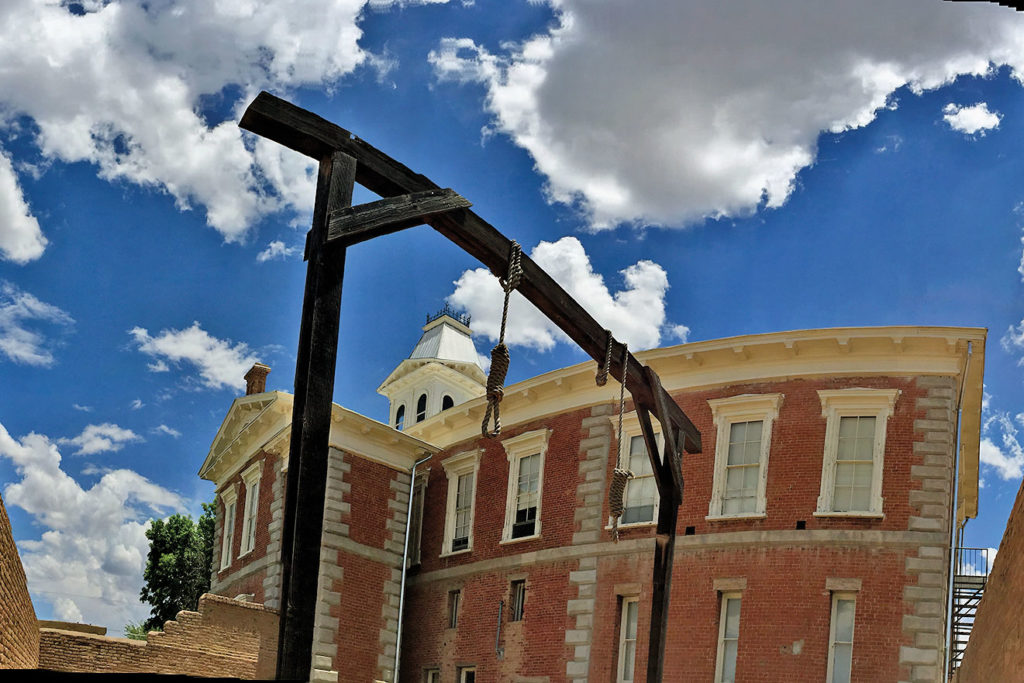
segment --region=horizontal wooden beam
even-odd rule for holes
[[[338,244],[349,245],[425,223],[428,216],[472,206],[469,201],[450,189],[441,189],[399,195],[352,207],[347,207],[329,216],[327,244]]]
[[[341,151],[357,159],[356,181],[371,191],[385,197],[441,189],[428,178],[413,171],[335,124],[275,96],[262,91],[248,107],[239,125],[243,128],[317,159],[321,159],[335,151]],[[521,260],[523,276],[518,290],[599,364],[603,363],[606,353],[607,337],[604,328],[577,302],[541,268],[524,254]],[[496,275],[502,277],[506,274],[511,242],[494,227],[469,209],[431,215],[426,222],[484,264]],[[655,391],[645,377],[642,364],[628,353],[625,383],[635,401],[656,412]],[[683,433],[685,451],[693,453],[702,451],[700,433],[677,404],[666,395],[667,420]],[[614,339],[610,375],[623,382],[622,344]]]

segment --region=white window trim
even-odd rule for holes
[[[442,557],[471,552],[473,547],[473,529],[475,522],[475,501],[479,483],[479,462],[482,451],[478,448],[449,457],[441,463],[447,475],[448,485],[443,543],[440,555]],[[451,552],[451,547],[454,540],[458,479],[462,474],[473,473],[473,490],[470,509],[470,526],[467,544],[466,548]]]
[[[783,393],[770,394],[746,394],[725,398],[708,400],[716,427],[716,446],[713,485],[707,520],[766,518],[766,484],[773,423],[777,419],[783,398]],[[759,475],[755,511],[727,515],[722,513],[723,500],[726,484],[726,469],[728,460],[731,424],[752,421],[762,421],[761,445],[759,459]]]
[[[639,418],[635,411],[623,417],[622,424],[622,438],[620,444],[620,450],[619,461],[628,465],[630,444],[633,437],[643,436]],[[656,526],[660,507],[660,495],[656,485],[655,489],[654,510],[652,520],[628,523],[619,523],[618,528],[628,528]],[[653,430],[660,449],[662,447],[660,430],[656,421],[652,425]],[[609,516],[605,530],[611,530],[615,518]],[[657,453],[656,457],[660,461],[661,454]],[[626,488],[630,485],[627,481]]]
[[[220,559],[220,572],[229,567],[232,561],[231,553],[233,544],[233,535],[237,512],[236,504],[238,487],[237,483],[220,493],[224,513],[222,520],[221,548]],[[231,509],[230,524],[228,513]]]
[[[636,650],[636,645],[639,640],[638,637],[634,639],[634,671],[630,673],[630,677],[626,679],[625,662],[624,654],[626,645],[627,621],[629,604],[637,604],[637,616],[638,626],[636,635],[639,636],[639,596],[623,596],[621,606],[621,612],[619,628],[619,641],[616,678],[617,683],[629,683],[635,680]]]
[[[246,487],[246,494],[243,511],[243,532],[239,557],[243,557],[253,551],[255,547],[255,526],[251,540],[248,532],[250,519],[254,516],[258,519],[258,506],[259,486],[262,474],[263,460],[258,460],[241,473],[241,477]],[[255,495],[255,510],[250,502]]]
[[[527,432],[502,441],[509,464],[506,503],[506,511],[501,544],[517,543],[539,538],[541,534],[543,487],[546,451],[551,433],[551,429],[541,429]],[[512,539],[512,532],[516,514],[516,498],[518,491],[519,464],[522,459],[536,454],[540,456],[539,466],[536,519],[534,533],[529,536]]]
[[[837,604],[841,600],[850,600],[854,602],[854,623],[851,627],[851,648],[855,641],[856,606],[857,592],[851,591],[833,591],[831,594],[831,605],[829,643],[827,657],[827,672],[826,681],[830,683],[833,679],[834,667],[834,658],[836,619]],[[851,675],[852,673],[852,660],[851,662]]]
[[[724,644],[724,637],[725,631],[728,599],[737,599],[741,600],[741,614],[740,621],[742,625],[742,591],[724,591],[720,593],[720,601],[719,630],[717,642],[716,667],[714,682],[721,683],[723,674],[725,649]],[[738,659],[738,643],[739,637],[737,634],[737,661]]]
[[[827,418],[820,492],[814,517],[883,517],[882,481],[887,425],[888,419],[893,415],[895,404],[901,392],[897,389],[852,388],[840,390],[818,390],[822,408],[822,417]],[[869,510],[837,512],[832,511],[838,450],[838,436],[841,417],[876,417],[876,425],[873,458],[871,501]]]
[[[475,679],[475,674],[477,670],[476,666],[467,666],[463,667],[458,667],[459,683],[464,683],[467,679],[467,673],[474,673],[474,681]]]

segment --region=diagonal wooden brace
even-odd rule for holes
[[[428,217],[457,209],[471,207],[471,203],[451,189],[423,191],[391,197],[334,212],[328,217],[327,245],[342,244],[346,246],[425,223]]]

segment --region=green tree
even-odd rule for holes
[[[130,622],[125,625],[123,630],[126,638],[137,640],[147,640],[148,630],[142,622]]]
[[[195,524],[189,515],[174,514],[165,520],[153,519],[145,534],[151,543],[144,575],[144,583],[140,595],[142,600],[152,605],[151,616],[142,626],[147,630],[161,629],[166,621],[173,619],[180,610],[196,610],[200,596],[209,589],[211,574],[215,506],[203,503],[203,514]]]

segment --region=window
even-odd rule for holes
[[[416,417],[416,422],[418,423],[422,421],[426,418],[427,404],[427,396],[425,393],[420,395],[419,399],[417,400]]]
[[[412,506],[409,524],[408,559],[409,566],[414,566],[420,564],[421,558],[421,546],[423,511],[429,469],[417,475],[412,491]]]
[[[405,404],[399,406],[396,412],[395,421],[394,427],[398,430],[402,430],[404,425],[405,411]]]
[[[450,395],[444,395],[442,401],[442,411],[454,407],[454,401]]]
[[[638,524],[648,524],[656,522],[659,502],[658,492],[653,470],[636,413],[624,417],[622,425],[622,462],[634,474],[634,478],[627,482],[623,496],[624,511],[619,521],[619,525]],[[656,432],[655,437],[660,449],[662,442],[660,432]],[[609,518],[609,527],[613,521]]]
[[[259,488],[263,460],[253,464],[242,473],[242,479],[246,488],[246,494],[244,506],[243,527],[243,532],[240,556],[252,551],[255,546],[256,525],[258,520]]]
[[[523,619],[526,593],[526,580],[513,580],[510,586],[510,597],[509,622],[520,621]]]
[[[887,421],[892,415],[900,390],[855,388],[842,390],[818,390],[822,406],[822,416],[827,418],[820,494],[816,516],[883,516],[882,478]]]
[[[849,593],[833,592],[832,597],[830,628],[828,669],[827,682],[832,683],[850,683],[852,671],[852,654],[854,631],[855,605],[856,593]]]
[[[475,482],[479,464],[480,450],[472,450],[450,457],[442,462],[448,479],[448,488],[444,538],[441,556],[459,552],[472,550],[472,535],[474,519],[475,497]]]
[[[708,401],[716,426],[716,445],[714,479],[708,515],[708,519],[760,516],[766,515],[766,492],[767,472],[772,426],[782,402],[783,394],[749,394]]]
[[[740,620],[741,593],[721,593],[721,607],[715,681],[719,683],[735,683]]]
[[[440,675],[440,669],[429,669],[424,672],[424,683],[440,683],[441,680]]]
[[[457,628],[461,595],[461,590],[453,590],[448,592],[448,628],[452,629]]]
[[[226,568],[231,564],[232,556],[233,535],[235,523],[236,506],[237,498],[237,484],[221,493],[223,507],[220,569],[222,570]]]
[[[475,683],[475,677],[476,667],[460,667],[458,670],[458,683]]]
[[[634,680],[639,604],[639,599],[635,597],[623,597],[621,603],[621,618],[619,632],[619,641],[617,675],[617,683],[630,683]]]
[[[544,457],[551,430],[543,429],[525,433],[502,442],[509,460],[509,468],[506,515],[502,542],[538,537],[542,526],[540,521]]]

